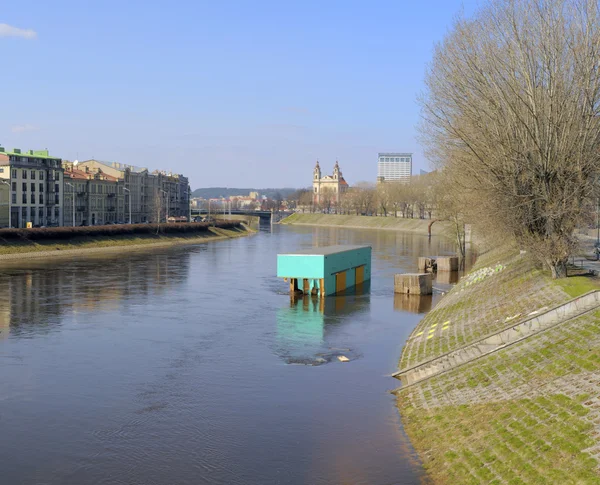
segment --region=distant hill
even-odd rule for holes
[[[254,191],[259,193],[261,197],[264,195],[272,199],[278,191],[284,199],[288,197],[288,195],[298,190],[294,188],[266,188],[262,189],[244,188],[210,187],[212,188],[201,188],[197,189],[192,192],[192,197],[208,199],[233,196],[238,195],[243,195],[248,196],[250,192]]]

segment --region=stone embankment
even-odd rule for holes
[[[331,214],[308,213],[295,213],[281,221],[280,224],[321,226],[330,227],[341,227],[355,229],[371,229],[401,231],[403,232],[427,235],[429,226],[432,221],[428,219],[413,219],[389,216],[385,217],[377,216],[337,215]],[[449,233],[449,226],[447,222],[439,221],[435,221],[431,227],[432,235],[443,235]]]
[[[472,273],[456,285],[418,325],[404,347],[399,370],[407,385],[397,390],[398,404],[406,429],[434,484],[600,484],[600,314],[595,281],[584,277],[576,277],[555,283],[526,257],[517,251],[497,249],[481,255]]]

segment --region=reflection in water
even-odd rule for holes
[[[432,307],[433,295],[417,295],[394,293],[394,310],[420,314],[426,313],[430,311]]]
[[[343,295],[319,298],[308,295],[298,298],[291,297],[289,307],[277,310],[277,335],[275,352],[289,364],[319,365],[336,360],[338,355],[343,355],[351,359],[358,357],[357,349],[339,348],[335,342],[335,331],[339,325],[344,322],[346,317],[352,314],[368,311],[369,302],[368,285],[364,284],[359,288],[354,288]]]
[[[134,298],[137,304],[142,304],[151,298],[161,294],[169,287],[185,281],[189,270],[189,254],[149,253],[142,254],[130,254],[125,259],[112,254],[88,258],[74,262],[66,261],[63,267],[57,267],[56,262],[35,261],[5,264],[0,272],[0,294],[4,303],[0,311],[0,338],[6,338],[11,333],[15,335],[32,331],[43,334],[42,327],[47,331],[60,324],[62,315],[69,312],[113,311]]]
[[[459,271],[438,271],[435,276],[435,282],[443,284],[454,284],[458,283],[460,276]]]

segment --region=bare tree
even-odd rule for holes
[[[573,231],[585,212],[585,202],[591,195],[600,163],[600,126],[598,115],[600,104],[600,18],[597,0],[496,0],[470,19],[458,19],[453,30],[436,49],[432,66],[426,76],[427,93],[422,99],[424,123],[423,128],[430,155],[456,175],[453,180],[470,200],[465,209],[475,221],[485,227],[497,227],[530,249],[551,270],[553,278],[566,276],[566,263],[574,244]]]

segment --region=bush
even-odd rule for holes
[[[10,228],[0,229],[0,240],[23,240],[27,241],[42,240],[66,240],[81,237],[115,236],[143,234],[174,234],[179,233],[190,234],[207,232],[210,227],[208,223],[170,223],[166,224],[135,224],[117,225],[70,227],[38,228],[24,229]],[[216,221],[215,227],[223,229],[231,229],[240,227],[240,222]]]

